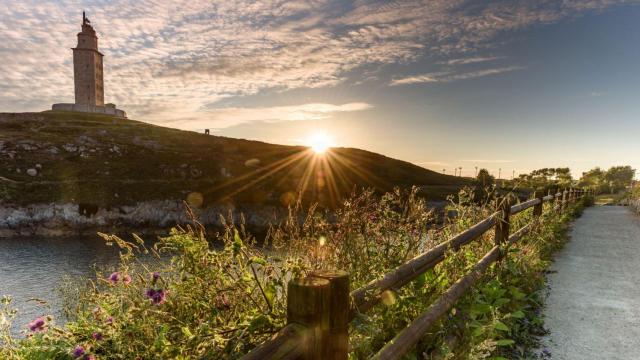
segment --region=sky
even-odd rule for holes
[[[305,145],[317,133],[325,133],[334,145],[366,149],[452,175],[460,167],[464,176],[472,176],[477,166],[503,178],[544,167],[571,167],[574,177],[595,166],[640,165],[640,2],[608,0],[467,1],[449,0],[414,1],[332,0],[287,1],[175,0],[60,1],[0,0],[0,112],[43,111],[55,103],[74,101],[72,52],[84,10],[98,34],[100,50],[104,53],[105,101],[115,103],[133,119],[160,125],[201,132],[210,128],[213,134],[285,144]]]

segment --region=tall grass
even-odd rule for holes
[[[636,213],[640,214],[640,186],[636,185],[631,189],[629,197],[629,204]]]
[[[379,277],[400,264],[471,226],[493,212],[496,206],[491,199],[481,204],[473,201],[473,191],[464,189],[448,207],[459,215],[435,226],[435,215],[414,191],[397,191],[378,197],[370,190],[354,196],[333,213],[314,208],[306,209],[299,204],[292,207],[287,219],[271,228],[263,246],[258,246],[241,221],[238,225],[224,219],[225,229],[209,239],[195,218],[190,224],[170,230],[171,234],[149,247],[136,235],[129,241],[110,235],[102,235],[106,241],[121,249],[120,263],[113,271],[98,274],[75,292],[76,301],[68,302],[72,320],[62,327],[53,318],[35,319],[25,331],[26,337],[13,338],[9,331],[13,311],[8,300],[3,301],[0,320],[0,335],[4,344],[0,352],[0,359],[151,359],[238,358],[267,339],[286,323],[286,282],[319,267],[348,270],[354,288]],[[529,334],[541,331],[541,320],[537,314],[542,298],[540,294],[551,253],[562,244],[567,221],[578,212],[577,208],[570,213],[545,215],[535,226],[533,232],[510,250],[505,260],[491,267],[484,280],[459,302],[448,316],[425,337],[413,355],[417,358],[475,359],[526,356],[534,342]],[[398,291],[385,293],[383,304],[357,317],[350,328],[351,354],[352,358],[368,358],[403,328],[493,246],[492,233],[487,233],[481,239],[450,255],[438,266]],[[533,220],[528,211],[513,217],[513,230]],[[146,253],[160,261],[140,261]]]

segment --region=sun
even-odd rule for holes
[[[329,148],[333,146],[333,139],[330,135],[325,132],[317,132],[312,135],[307,139],[306,144],[308,146],[312,149],[314,153],[318,154],[322,154],[326,152]]]

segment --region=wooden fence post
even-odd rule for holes
[[[323,345],[323,359],[342,360],[348,359],[348,348],[349,334],[348,336],[350,305],[350,291],[349,276],[347,272],[339,270],[322,270],[311,273],[312,276],[330,281],[330,289],[328,313],[328,333]]]
[[[534,192],[534,198],[540,199],[540,203],[534,206],[533,211],[533,216],[537,218],[541,216],[543,212],[543,205],[544,199],[543,201],[544,193],[541,191],[538,191]]]
[[[508,242],[510,229],[510,208],[511,208],[509,195],[503,197],[497,198],[497,209],[499,212],[495,227],[495,233],[494,237],[495,245],[500,246]],[[505,256],[503,251],[501,248],[500,257]]]
[[[287,317],[288,323],[294,323],[299,324],[305,327],[305,333],[303,337],[304,346],[304,360],[320,360],[324,358],[323,353],[328,331],[328,318],[327,314],[330,302],[330,280],[310,276],[303,278],[296,278],[288,282],[287,307]]]
[[[565,210],[566,210],[567,206],[568,196],[568,189],[567,191],[566,189],[562,191],[561,206],[560,205],[561,212]]]

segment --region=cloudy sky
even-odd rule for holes
[[[475,165],[506,176],[542,167],[571,166],[575,175],[591,167],[630,164],[640,169],[640,3],[632,1],[598,0],[465,1],[451,0],[414,1],[330,0],[289,1],[175,0],[66,1],[0,0],[0,112],[42,111],[59,102],[73,102],[72,52],[84,9],[98,33],[101,51],[105,54],[105,100],[127,111],[131,118],[165,126],[198,131],[209,128],[217,134],[287,144],[302,144],[317,131],[329,134],[336,145],[363,148],[440,171],[462,167],[465,175],[473,174]]]

